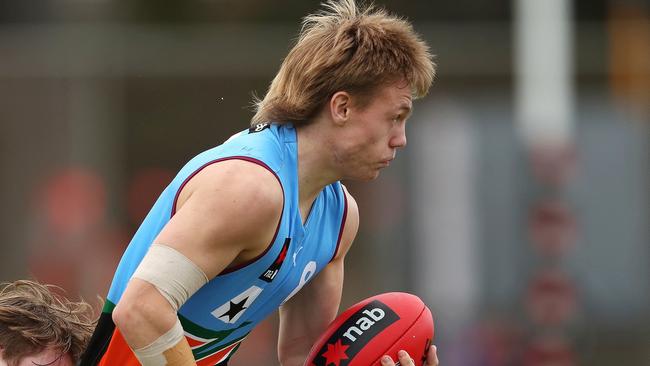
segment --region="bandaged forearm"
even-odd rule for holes
[[[177,320],[173,327],[167,332],[161,336],[152,343],[142,348],[134,350],[135,356],[143,366],[177,366],[196,365],[195,361],[190,348],[185,338],[183,329],[179,320]]]
[[[176,312],[185,301],[209,281],[205,274],[197,265],[184,255],[178,251],[168,246],[157,244],[153,244],[141,262],[133,275],[134,278],[139,278],[152,284],[170,304]]]

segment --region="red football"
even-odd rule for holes
[[[427,307],[417,296],[406,293],[393,292],[378,295],[364,300],[356,304],[338,316],[313,346],[306,361],[304,366],[361,366],[380,365],[380,358],[384,355],[390,355],[397,363],[397,352],[404,349],[415,361],[415,365],[423,365],[427,350],[433,338],[434,328],[431,312]]]

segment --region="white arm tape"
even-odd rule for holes
[[[149,249],[133,275],[134,278],[138,278],[148,282],[155,286],[158,290],[168,301],[176,312],[187,300],[192,295],[208,282],[207,276],[195,263],[178,251],[168,246],[157,244],[153,244]]]
[[[161,336],[152,343],[142,348],[134,350],[134,354],[141,364],[143,366],[163,366],[167,365],[167,359],[163,353],[177,345],[181,341],[184,339],[184,331],[178,318],[173,327],[167,332]]]

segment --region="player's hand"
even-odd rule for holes
[[[431,346],[428,351],[426,361],[424,366],[438,366],[439,364],[436,346]],[[398,352],[398,360],[400,366],[415,366],[415,363],[408,353],[402,350]],[[396,366],[393,360],[388,356],[384,356],[381,360],[381,366]]]

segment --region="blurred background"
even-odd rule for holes
[[[409,145],[389,169],[372,183],[346,182],[360,205],[361,231],[348,257],[342,309],[381,291],[409,291],[421,296],[433,311],[442,366],[507,365],[544,366],[650,365],[650,4],[645,0],[490,0],[420,1],[376,0],[377,4],[411,20],[436,56],[439,74],[428,98],[418,101],[408,127]],[[61,286],[69,297],[82,296],[90,302],[106,294],[119,257],[154,200],[182,165],[198,152],[216,145],[249,124],[253,91],[262,96],[299,31],[301,17],[320,8],[317,0],[166,0],[1,0],[0,5],[0,211],[0,282],[30,277]],[[233,358],[232,365],[277,365],[275,352],[277,319],[272,317],[257,329]]]

